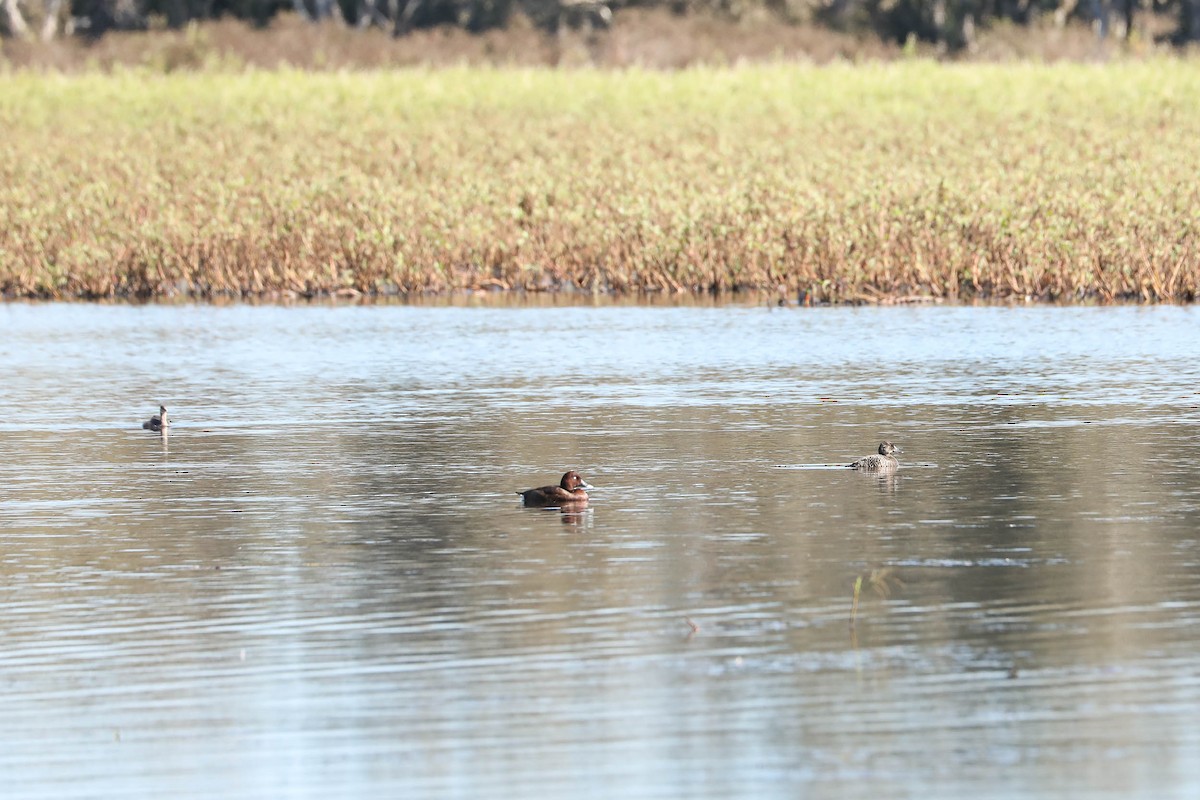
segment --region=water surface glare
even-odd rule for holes
[[[0,683],[0,782],[9,798],[628,797],[1192,798],[1200,795],[1200,337],[1200,308],[932,308],[768,310],[762,307],[516,306],[148,307],[8,304],[0,307]],[[521,509],[514,491],[554,482],[570,467],[597,487],[582,513]],[[899,473],[880,477],[830,467],[873,452],[883,438],[903,448]],[[161,401],[174,421],[168,438],[139,429]]]

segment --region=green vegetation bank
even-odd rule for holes
[[[669,72],[573,70],[461,69],[325,74],[278,71],[0,76],[0,292],[9,297],[81,298],[355,293],[384,295],[463,289],[569,289],[600,292],[769,290],[815,302],[882,302],[907,298],[1194,301],[1200,286],[1200,64],[1182,59],[1112,65],[939,65],[923,62],[817,67],[776,65]]]

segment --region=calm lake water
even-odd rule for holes
[[[1200,308],[941,308],[799,309],[542,305],[533,306],[151,307],[13,304],[0,306],[0,780],[5,798],[321,798],[348,797],[677,798],[1196,798],[1200,784]],[[573,467],[597,487],[585,514],[520,508],[514,491],[552,482]],[[886,437],[902,447],[902,469],[890,480],[829,467],[869,453]],[[173,415],[168,439],[139,429],[161,401]]]

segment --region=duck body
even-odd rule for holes
[[[142,429],[159,432],[170,426],[166,407],[160,405],[159,414],[153,416],[147,421],[142,424]]]
[[[522,497],[524,505],[530,507],[553,507],[568,504],[584,504],[588,502],[589,498],[586,490],[592,487],[584,481],[578,473],[572,470],[565,473],[558,486],[550,485],[517,492]]]
[[[870,472],[889,472],[894,471],[898,468],[899,464],[893,453],[902,452],[893,443],[886,441],[880,444],[877,453],[859,459],[847,465],[848,468]]]

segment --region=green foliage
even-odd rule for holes
[[[864,67],[699,69],[675,73],[466,69],[362,74],[242,73],[8,76],[0,101],[0,290],[11,296],[80,297],[358,292],[368,294],[472,288],[701,291],[775,289],[816,301],[863,302],[907,297],[1195,300],[1200,282],[1200,188],[1186,165],[1200,161],[1199,65],[1175,61],[1098,66],[942,66],[917,61]]]

